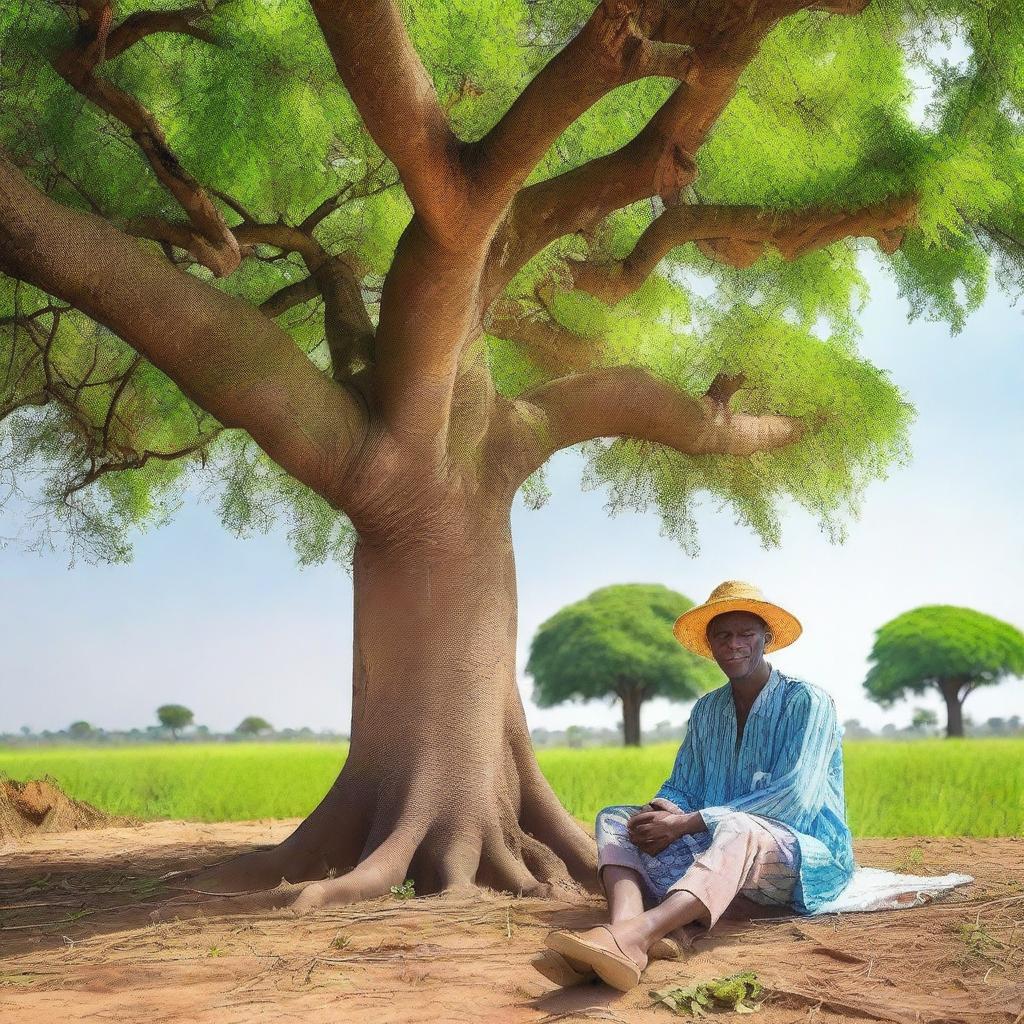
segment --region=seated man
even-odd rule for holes
[[[785,675],[765,661],[764,654],[792,644],[803,629],[793,615],[766,601],[753,585],[731,581],[717,587],[707,602],[680,616],[673,629],[682,646],[717,662],[730,681],[697,699],[671,775],[648,805],[610,806],[597,815],[598,872],[609,903],[610,923],[580,932],[550,932],[546,945],[560,955],[573,980],[596,975],[623,992],[637,984],[656,943],[671,932],[693,922],[711,929],[736,896],[806,914],[841,893],[855,869],[850,831],[846,826],[841,735],[832,698],[819,687]]]

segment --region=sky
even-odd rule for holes
[[[890,375],[917,408],[911,464],[870,485],[845,545],[833,545],[804,511],[788,509],[780,548],[769,550],[710,501],[698,513],[700,554],[692,558],[661,534],[657,513],[607,515],[605,490],[581,491],[582,458],[575,449],[561,452],[550,462],[546,479],[553,495],[541,510],[530,510],[517,498],[512,518],[520,599],[517,666],[530,726],[614,726],[621,716],[607,701],[537,709],[522,671],[536,627],[560,608],[608,584],[658,582],[699,602],[723,579],[748,579],[803,620],[805,634],[793,645],[768,657],[781,670],[822,686],[835,697],[841,719],[855,718],[877,730],[886,722],[908,724],[914,706],[942,709],[940,696],[915,697],[886,711],[868,700],[862,687],[875,630],[895,615],[923,604],[946,603],[972,607],[1024,627],[1024,529],[1024,476],[1019,442],[1024,436],[1024,343],[1021,312],[996,290],[956,337],[942,324],[906,323],[906,308],[888,277],[875,268],[861,352]],[[190,497],[171,525],[136,536],[132,564],[68,567],[68,552],[30,553],[14,542],[0,549],[0,731],[61,729],[79,718],[110,730],[155,724],[155,707],[166,702],[184,703],[212,730],[232,730],[247,714],[260,714],[276,727],[349,730],[353,590],[349,574],[336,564],[300,569],[282,531],[238,540],[221,527],[214,508]],[[976,720],[1024,713],[1024,681],[1013,680],[972,693],[964,711]],[[690,705],[653,701],[644,707],[643,727],[686,721]],[[0,536],[12,536],[21,525],[15,508],[0,512]]]

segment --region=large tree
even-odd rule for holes
[[[943,317],[958,328],[994,269],[1012,284],[1021,233],[1021,17],[1013,4],[844,0],[548,0],[276,0],[15,0],[0,7],[0,309],[4,469],[15,482],[42,473],[28,517],[94,557],[126,558],[132,528],[168,517],[185,486],[218,486],[225,524],[243,533],[287,509],[300,559],[351,559],[355,600],[351,750],[340,776],[314,812],[285,843],[210,872],[200,883],[222,891],[318,880],[282,895],[300,909],[382,892],[412,874],[420,893],[477,883],[527,891],[573,877],[594,885],[595,845],[555,798],[534,759],[515,676],[516,591],[509,509],[521,487],[530,504],[544,500],[543,467],[555,452],[581,444],[590,461],[587,482],[609,484],[613,506],[656,507],[669,534],[692,545],[692,500],[708,493],[771,544],[779,539],[778,506],[789,496],[837,533],[864,486],[904,454],[909,407],[889,380],[856,354],[862,249],[893,270],[914,314]],[[933,86],[927,113],[910,115],[915,82]],[[957,64],[935,57],[949,40],[964,50]]]
[[[946,605],[918,607],[894,618],[879,629],[869,658],[869,670],[864,685],[871,698],[886,708],[909,695],[935,691],[941,693],[947,709],[947,737],[962,737],[964,733],[962,708],[966,697],[980,686],[995,684],[1010,676],[1024,676],[1024,634],[1012,624],[973,609]]]
[[[692,601],[660,584],[620,584],[600,588],[583,599],[566,606],[542,623],[532,640],[525,671],[534,680],[533,699],[539,707],[551,707],[567,701],[609,698],[622,704],[624,745],[641,745],[641,707],[647,701],[656,697],[689,702],[725,679],[714,664],[681,648],[671,629],[677,617],[694,606]]]

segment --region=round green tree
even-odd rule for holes
[[[236,728],[236,733],[251,736],[255,736],[265,732],[271,731],[273,727],[267,720],[259,716],[247,716]]]
[[[588,461],[585,485],[607,485],[611,508],[652,509],[668,534],[693,551],[696,501],[709,500],[771,544],[780,541],[779,509],[794,500],[838,538],[867,485],[904,459],[911,408],[887,375],[856,352],[868,259],[897,279],[909,315],[943,319],[958,331],[994,277],[1017,290],[1024,233],[1022,32],[1018,0],[720,0],[203,0],[20,0],[0,5],[0,453],[6,495],[27,494],[27,520],[88,557],[126,560],[136,530],[170,518],[188,487],[215,499],[227,528],[242,534],[284,520],[303,564],[333,557],[353,572],[356,647],[338,661],[352,676],[351,748],[342,773],[307,820],[282,844],[207,872],[200,887],[234,892],[311,881],[273,899],[304,909],[387,892],[415,869],[418,893],[474,884],[540,892],[573,878],[595,885],[595,843],[560,804],[536,763],[517,686],[516,574],[510,517],[516,495],[541,505],[549,459],[578,445]],[[943,60],[942,44],[957,40],[962,60]]]
[[[879,629],[869,658],[870,668],[864,685],[872,699],[884,706],[890,706],[906,696],[936,689],[942,694],[947,710],[947,735],[951,737],[964,735],[962,707],[965,698],[978,687],[997,683],[1007,677],[1024,675],[1024,634],[1014,626],[995,617],[967,608],[945,605],[922,606],[898,616]]]
[[[160,724],[171,731],[172,736],[176,739],[180,730],[192,724],[194,717],[194,713],[186,707],[178,704],[161,705],[156,712]]]
[[[694,606],[692,601],[660,584],[622,584],[600,588],[582,600],[561,609],[541,625],[533,638],[525,671],[534,681],[533,700],[542,708],[573,700],[586,701],[608,698],[622,702],[624,744],[641,745],[640,711],[643,703],[655,697],[688,702],[724,680],[713,664],[684,649],[673,636],[672,626],[677,617]]]

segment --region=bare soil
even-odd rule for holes
[[[0,847],[28,836],[132,823],[129,819],[113,817],[84,802],[69,797],[54,783],[48,779],[20,782],[8,779],[0,779]]]
[[[297,918],[291,911],[239,914],[192,896],[177,894],[158,879],[168,871],[219,859],[282,839],[297,823],[270,821],[212,825],[172,822],[24,836],[0,848],[0,1017],[4,1023],[127,1021],[244,1024],[251,1021],[356,1022],[441,1022],[672,1021],[673,1015],[649,997],[652,989],[754,969],[771,993],[753,1020],[761,1024],[878,1020],[906,1023],[1020,1024],[1024,1019],[1024,838],[859,840],[855,845],[859,863],[924,874],[964,870],[978,879],[944,900],[906,910],[809,918],[722,919],[711,934],[691,928],[696,938],[683,960],[652,962],[640,986],[625,996],[598,983],[560,990],[529,966],[551,927],[586,927],[602,920],[603,901],[589,896],[543,900],[486,892],[456,897],[382,898]]]

